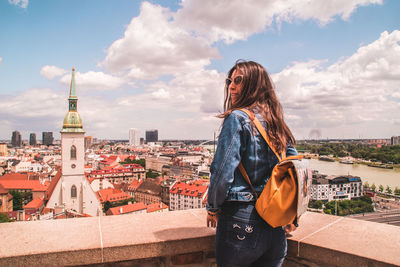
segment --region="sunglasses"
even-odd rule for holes
[[[236,76],[233,80],[230,78],[226,78],[226,86],[229,86],[232,82],[236,85],[240,85],[242,83],[243,79],[243,75],[240,75]]]

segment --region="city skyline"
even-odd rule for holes
[[[222,122],[214,116],[222,111],[223,83],[227,72],[237,59],[255,60],[264,65],[270,73],[283,106],[287,122],[297,139],[318,138],[386,138],[400,135],[400,121],[396,115],[400,106],[400,36],[398,11],[400,7],[399,1],[353,0],[342,4],[332,3],[328,6],[316,1],[299,1],[278,5],[278,1],[260,2],[230,1],[223,5],[215,5],[215,1],[175,1],[171,4],[160,1],[113,1],[80,2],[76,1],[4,1],[0,3],[0,15],[2,38],[0,45],[0,125],[0,139],[9,140],[13,131],[19,131],[25,141],[30,133],[53,132],[56,140],[60,139],[61,121],[65,114],[72,67],[76,67],[76,79],[80,113],[88,135],[101,139],[128,139],[127,130],[135,127],[143,133],[148,129],[159,129],[160,139],[212,139]]]

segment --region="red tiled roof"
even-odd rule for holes
[[[137,164],[124,164],[124,165],[116,167],[112,168],[114,167],[107,166],[100,170],[95,170],[91,171],[88,175],[89,175],[108,174],[122,173],[134,171],[136,169],[144,169],[141,165]]]
[[[141,202],[137,202],[139,203],[135,203],[117,207],[112,208],[111,207],[107,213],[113,215],[117,215],[124,214],[146,209],[146,204],[145,204]],[[122,208],[122,212],[121,214],[121,210]]]
[[[153,212],[165,209],[168,209],[168,206],[165,204],[161,202],[160,203],[156,203],[150,204],[147,206],[147,213]]]
[[[123,200],[131,198],[132,197],[128,194],[118,189],[110,188],[106,188],[108,189],[103,189],[96,192],[96,194],[100,202],[103,203],[107,201],[112,202],[120,201]]]
[[[0,177],[0,181],[7,180],[28,180],[28,174],[26,173],[7,173]]]
[[[43,205],[43,199],[41,198],[36,198],[34,199],[30,202],[26,204],[26,205],[22,208],[27,209],[31,208],[38,209]]]
[[[0,194],[7,194],[8,192],[8,190],[7,190],[3,187],[1,183],[0,184]]]
[[[45,191],[49,188],[45,185],[41,184],[39,180],[0,180],[0,184],[2,184],[4,188],[8,190],[12,189],[21,190],[43,191]]]
[[[105,166],[102,170],[102,171],[111,170],[114,168],[111,166]],[[95,170],[94,172],[96,172]]]
[[[200,185],[195,183],[191,184],[187,184],[183,182],[176,182],[172,188],[170,189],[170,193],[178,194],[183,195],[195,197],[202,197],[207,190],[208,186],[206,185]]]
[[[133,180],[133,181],[128,187],[128,191],[136,191],[139,186],[143,183],[143,180]]]
[[[58,182],[61,177],[62,174],[61,167],[57,172],[56,176],[53,178],[50,184],[46,193],[46,195],[45,199],[48,200],[49,200]]]

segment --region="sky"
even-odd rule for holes
[[[0,0],[0,139],[9,140],[14,129],[20,131],[24,140],[29,139],[29,133],[36,133],[40,140],[42,131],[52,131],[58,140],[63,120],[68,110],[68,98],[72,67],[76,68],[76,86],[78,98],[78,110],[82,118],[86,134],[101,139],[128,139],[129,128],[137,128],[143,138],[147,129],[159,129],[159,139],[211,139],[223,122],[215,116],[223,111],[224,82],[226,74],[238,59],[253,60],[263,65],[271,75],[276,91],[284,110],[285,119],[296,139],[321,138],[387,138],[400,135],[400,1],[396,0],[219,0],[132,1],[128,0]]]

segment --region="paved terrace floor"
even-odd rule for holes
[[[73,266],[86,265],[109,266],[215,266],[214,251],[215,230],[205,227],[206,214],[203,209],[161,213],[137,214],[45,221],[6,223],[0,224],[0,266]],[[400,227],[384,224],[309,212],[302,216],[300,228],[288,239],[288,257],[283,266],[400,266]]]

